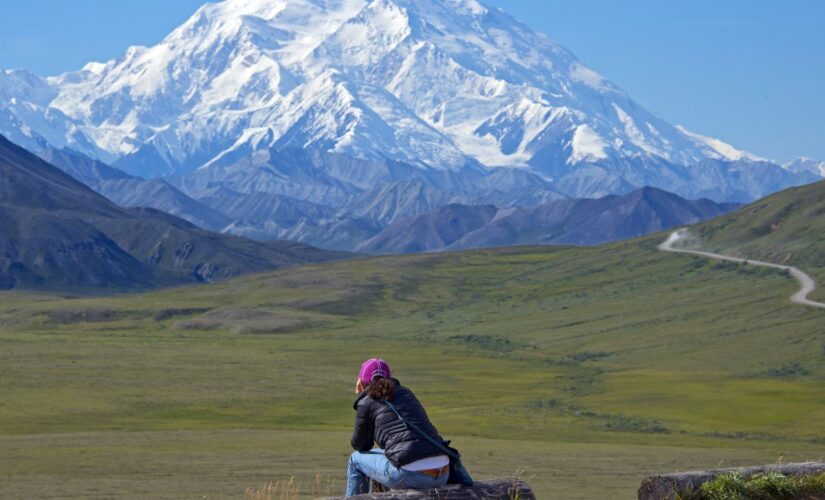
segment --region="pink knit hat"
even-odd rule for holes
[[[362,365],[359,374],[359,380],[365,385],[369,385],[375,377],[391,378],[391,370],[387,362],[381,359],[374,358],[366,361]]]

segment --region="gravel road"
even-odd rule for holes
[[[671,234],[666,241],[657,247],[662,251],[695,255],[712,259],[740,263],[746,262],[750,265],[772,268],[786,271],[800,283],[801,287],[799,291],[792,295],[790,300],[795,303],[807,306],[825,309],[825,303],[809,300],[808,296],[815,290],[816,286],[815,282],[812,277],[795,267],[775,264],[756,260],[739,258],[708,252],[675,248],[675,244],[684,239],[687,232],[686,230],[679,230]]]

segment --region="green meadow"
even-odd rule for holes
[[[67,497],[238,498],[249,488],[294,478],[304,496],[342,493],[357,367],[364,358],[386,357],[402,382],[415,390],[441,431],[463,451],[468,468],[479,478],[519,476],[528,480],[541,498],[631,498],[645,474],[678,470],[825,458],[825,312],[789,303],[797,283],[780,272],[657,252],[660,236],[595,248],[528,247],[458,253],[363,259],[289,269],[205,286],[170,289],[135,295],[81,297],[15,292],[0,294],[0,498]]]

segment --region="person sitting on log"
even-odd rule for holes
[[[448,482],[450,458],[435,443],[444,443],[414,393],[392,377],[389,365],[383,359],[370,359],[363,363],[360,370],[355,391],[358,396],[353,406],[356,411],[355,428],[351,441],[352,447],[356,450],[350,457],[348,467],[346,497],[367,493],[371,479],[391,489],[426,489],[442,487]],[[420,435],[417,430],[427,434],[428,439]],[[377,441],[379,448],[372,449]]]

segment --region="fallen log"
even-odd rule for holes
[[[698,493],[702,484],[712,480],[721,475],[731,473],[737,473],[746,478],[757,474],[768,473],[778,473],[788,476],[798,476],[814,474],[825,472],[825,462],[808,462],[806,463],[776,464],[752,467],[719,469],[667,474],[648,477],[642,483],[638,491],[638,500],[676,500],[680,498],[690,498],[690,495]]]
[[[444,487],[430,490],[398,490],[382,493],[373,493],[350,497],[351,499],[364,500],[420,500],[427,499],[450,500],[535,500],[536,498],[529,485],[519,479],[499,479],[487,481],[476,481],[472,487],[456,485],[448,485]],[[331,497],[324,500],[340,500],[344,497]]]

